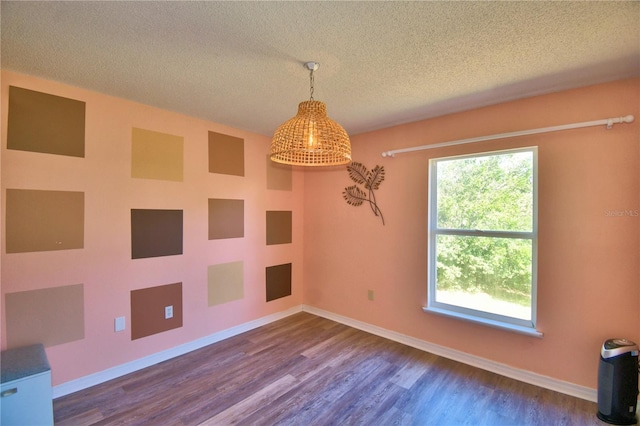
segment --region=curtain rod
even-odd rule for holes
[[[504,133],[464,139],[433,144],[399,149],[382,152],[382,157],[393,157],[397,154],[450,146],[473,143],[492,140],[521,136],[544,133],[594,126],[606,125],[606,129],[611,129],[614,124],[623,123],[630,123],[634,121],[634,115],[626,115],[628,116],[584,122],[534,129]]]

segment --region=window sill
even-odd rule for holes
[[[433,307],[423,307],[423,312],[431,313],[467,321],[478,324],[526,335],[539,338],[543,337],[543,333],[533,328],[511,324],[501,322],[484,318],[481,318],[441,309]]]

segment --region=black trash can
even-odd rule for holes
[[[626,339],[610,339],[605,341],[602,347],[598,371],[598,389],[597,400],[598,410],[597,417],[608,423],[618,425],[632,425],[637,423],[636,412],[638,393],[638,375],[639,371],[638,356],[638,344]]]

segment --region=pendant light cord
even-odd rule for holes
[[[314,99],[313,95],[314,93],[314,71],[313,67],[310,71],[310,100],[313,101]]]

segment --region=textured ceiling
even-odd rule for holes
[[[329,115],[352,134],[518,98],[627,77],[640,75],[640,2],[303,2],[166,2],[162,1],[108,2],[15,2],[1,1],[1,68],[38,76],[271,136],[279,124],[296,114],[298,103],[309,99],[309,74],[302,64],[311,60],[321,63],[315,77],[315,99],[326,102]]]

